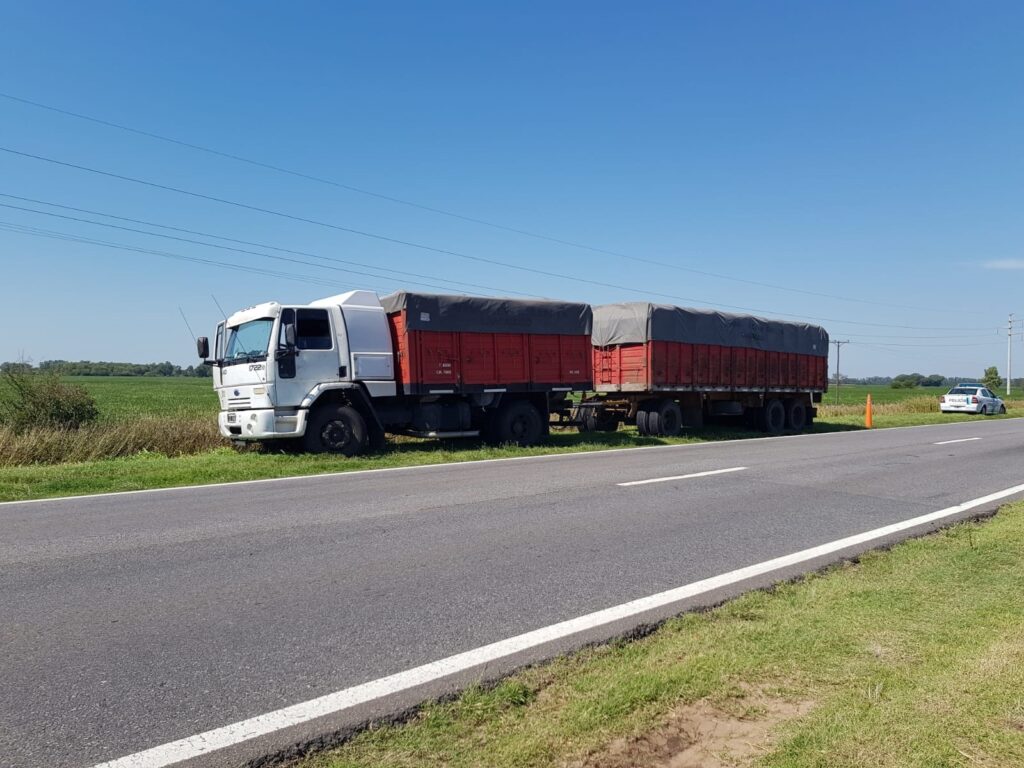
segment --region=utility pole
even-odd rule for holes
[[[1006,395],[1010,397],[1011,391],[1012,367],[1012,349],[1013,327],[1013,313],[1010,313],[1008,323],[1008,335],[1007,358]]]
[[[836,396],[835,400],[836,404],[839,404],[839,394],[841,377],[840,374],[840,349],[842,345],[850,343],[849,340],[833,340],[829,343],[836,345]]]

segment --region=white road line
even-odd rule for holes
[[[666,591],[535,630],[385,677],[345,689],[248,719],[100,764],[93,768],[161,768],[206,754],[412,688],[570,636],[606,625],[752,578],[806,562],[952,516],[1024,492],[1021,484],[947,508],[735,570]]]
[[[616,485],[623,487],[643,485],[648,484],[703,477],[741,471],[747,469],[746,467],[734,467],[728,468],[701,472],[676,476],[672,476],[620,483]]]
[[[943,441],[932,443],[935,445],[945,445],[964,442],[981,440],[981,437],[969,437],[971,438],[966,438]]]

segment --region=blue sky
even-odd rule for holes
[[[450,251],[592,281],[565,279],[410,247],[173,193],[0,152],[0,192],[370,265],[372,269],[279,253],[311,264],[298,265],[0,207],[1,294],[8,330],[0,339],[0,357],[194,361],[180,307],[198,333],[208,332],[219,317],[211,293],[228,311],[265,300],[301,302],[353,288],[418,288],[402,271],[429,275],[431,284],[459,290],[450,280],[487,286],[489,290],[592,301],[653,300],[807,318],[852,343],[843,349],[843,373],[865,375],[911,371],[978,375],[986,364],[1005,368],[1007,313],[1024,317],[1024,152],[1023,6],[1018,3],[653,3],[628,7],[620,3],[25,3],[1,1],[0,92],[471,217],[632,257],[595,252],[513,233],[229,160],[0,98],[0,146]],[[27,234],[23,227],[291,274],[294,280]],[[0,197],[1,203],[116,223],[108,219]],[[373,277],[325,269],[316,264],[374,273]]]

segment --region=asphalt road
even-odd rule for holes
[[[575,617],[813,546],[941,509],[1024,482],[1024,420],[997,420],[924,427],[570,455],[5,505],[0,510],[0,766],[92,766]],[[201,764],[238,764],[268,751],[404,706],[460,682],[454,679],[206,756]],[[534,651],[547,655],[596,636],[629,629],[622,624]],[[737,467],[738,471],[637,485],[619,484]]]

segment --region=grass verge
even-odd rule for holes
[[[740,597],[714,610],[673,619],[645,639],[587,650],[519,673],[491,689],[471,689],[452,702],[426,705],[409,724],[370,729],[340,748],[300,761],[300,768],[545,766],[710,765],[753,764],[786,768],[888,766],[920,768],[927,766],[1024,766],[1024,568],[1024,503],[1007,506],[990,522],[963,524],[794,582]],[[733,738],[714,741],[729,722]]]

